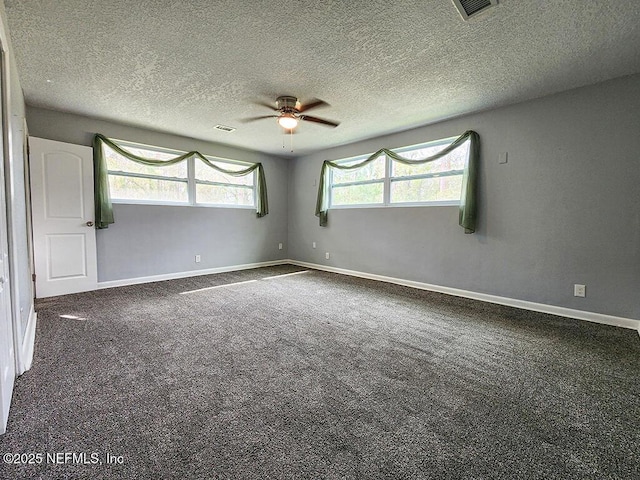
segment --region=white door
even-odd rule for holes
[[[41,298],[97,289],[97,264],[95,231],[94,226],[93,172],[92,149],[88,147],[30,137],[30,168],[36,287],[36,297]]]
[[[5,433],[15,376],[15,362],[13,328],[12,318],[9,310],[10,302],[8,267],[7,226],[4,214],[0,214],[0,433]],[[4,183],[3,178],[0,187],[0,204],[2,208],[1,212],[4,212]]]

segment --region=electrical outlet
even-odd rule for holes
[[[283,243],[279,243],[278,246],[279,250],[282,250],[283,248]]]
[[[586,285],[574,284],[574,296],[577,297],[586,297]]]
[[[316,242],[314,242],[316,241],[312,242],[312,248],[315,249],[316,247]]]
[[[201,261],[201,255],[195,255],[195,263],[200,263]]]
[[[326,259],[330,259],[330,254],[331,253],[327,252],[325,254]]]

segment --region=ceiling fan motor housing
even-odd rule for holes
[[[299,107],[297,98],[292,96],[279,96],[276,101],[276,105],[278,109],[284,109],[284,111],[297,110]]]

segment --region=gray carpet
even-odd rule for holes
[[[640,340],[637,332],[317,271],[266,279],[304,269],[292,266],[280,266],[63,296],[37,302],[39,319],[33,368],[17,380],[7,433],[0,438],[0,453],[59,454],[34,465],[0,465],[0,478],[60,478],[381,479],[625,479],[640,478]],[[106,464],[106,455],[120,456],[121,464]]]

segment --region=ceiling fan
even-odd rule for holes
[[[266,115],[244,119],[244,123],[269,118],[276,118],[279,125],[288,131],[292,131],[297,127],[299,120],[317,123],[331,127],[337,127],[340,123],[308,115],[302,113],[314,108],[321,106],[329,106],[326,102],[318,99],[314,99],[304,105],[300,103],[296,97],[290,96],[279,96],[276,100],[276,107],[266,103],[257,103],[279,113],[275,115]]]

